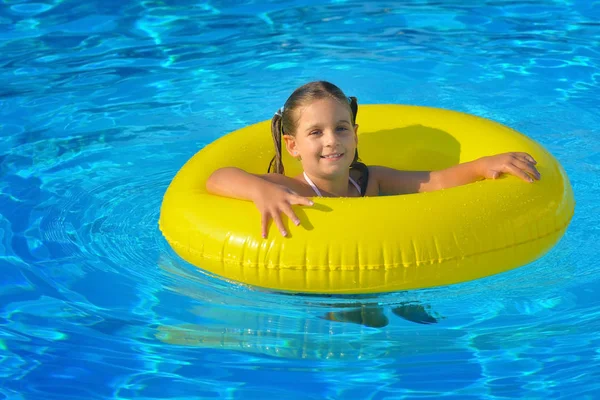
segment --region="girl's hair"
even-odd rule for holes
[[[292,93],[283,106],[273,117],[271,123],[271,128],[275,151],[275,155],[269,164],[268,171],[283,174],[284,168],[282,161],[282,137],[284,134],[295,135],[296,129],[296,122],[293,117],[295,110],[299,107],[313,101],[328,98],[334,98],[343,104],[347,104],[351,112],[352,124],[355,125],[358,108],[357,97],[346,97],[342,90],[335,85],[325,81],[314,81],[306,84],[298,88]],[[360,177],[358,181],[361,188],[361,193],[365,193],[368,180],[368,167],[359,161],[358,149],[356,149],[354,159],[349,169],[360,171]]]

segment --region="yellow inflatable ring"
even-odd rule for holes
[[[358,113],[360,157],[366,165],[382,165],[405,170],[437,170],[488,155],[512,151],[528,151],[537,161],[542,180],[529,184],[511,175],[439,191],[407,195],[360,198],[315,198],[313,207],[294,207],[302,225],[297,227],[285,219],[288,237],[283,238],[272,223],[267,240],[260,235],[260,214],[252,202],[220,197],[207,193],[205,183],[210,174],[222,166],[236,166],[252,173],[265,173],[273,152],[269,121],[265,121],[228,134],[202,149],[185,164],[168,187],[162,204],[159,225],[164,236],[176,253],[192,264],[229,280],[276,290],[319,293],[370,293],[439,286],[477,279],[519,267],[540,257],[555,245],[566,230],[574,211],[572,188],[562,167],[541,145],[504,125],[468,114],[434,108],[394,105],[362,105]],[[283,159],[287,174],[294,176],[302,172],[300,164],[286,154]]]

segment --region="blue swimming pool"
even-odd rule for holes
[[[0,399],[262,399],[277,396],[288,399],[519,398],[596,398],[600,392],[600,262],[598,258],[600,224],[600,3],[587,0],[376,1],[235,1],[141,0],[137,1],[3,0],[0,9],[0,376]],[[228,132],[272,116],[295,87],[315,79],[330,80],[363,103],[403,103],[449,108],[500,121],[538,140],[561,162],[571,179],[577,203],[574,219],[562,241],[541,260],[507,273],[454,286],[354,298],[294,296],[254,290],[209,277],[173,254],[157,227],[161,199],[171,179],[186,160],[205,145]],[[349,305],[378,311],[388,324],[380,328],[328,320],[329,313],[343,313]],[[391,311],[407,304],[426,311],[438,323],[418,324]]]

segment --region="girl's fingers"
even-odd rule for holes
[[[268,229],[269,221],[272,218],[277,227],[283,236],[287,236],[287,232],[279,214],[279,213],[276,209],[275,212],[271,211],[268,211],[262,214],[261,219],[261,233],[263,238],[266,238]]]
[[[529,174],[531,176],[535,179],[538,180],[542,177],[541,176],[538,170],[530,162],[526,162],[519,160],[514,160],[513,165]]]
[[[537,165],[537,162],[532,156],[528,155],[526,157],[529,161],[535,165],[536,163]]]
[[[262,213],[261,216],[261,234],[263,238],[266,238],[267,237],[267,233],[269,220],[269,214],[267,213]]]
[[[290,204],[285,204],[282,208],[282,210],[296,226],[300,225],[300,221],[299,219],[294,212]]]
[[[511,174],[521,178],[522,179],[527,182],[533,182],[533,180],[524,170],[513,164],[511,164],[506,167],[507,171],[505,172],[511,173]]]
[[[291,205],[300,205],[311,206],[313,205],[313,201],[297,194],[290,189],[285,189],[290,194],[286,197],[285,197],[279,202],[276,200],[274,204],[261,213],[261,236],[266,239],[270,220],[271,218],[281,233],[285,238],[288,234],[281,217],[282,213],[286,214],[289,219],[296,225],[300,225],[300,220],[292,209]]]
[[[283,237],[287,236],[287,232],[279,214],[279,213],[276,209],[275,212],[272,212],[272,217],[276,225],[281,233]]]
[[[300,205],[311,206],[314,204],[313,201],[306,197],[295,195],[296,196],[292,196],[290,200],[290,204]]]
[[[301,221],[294,212],[290,204],[287,203],[279,207],[281,209],[275,209],[261,214],[261,234],[263,238],[266,238],[267,236],[269,221],[272,218],[278,229],[285,238],[287,235],[287,231],[283,222],[280,214],[282,213],[286,214],[291,221],[297,226],[300,225]],[[305,204],[308,205],[312,205],[312,201],[311,204]]]
[[[518,158],[522,160],[522,161],[529,162],[535,165],[537,162],[532,156],[527,153],[523,152],[518,152],[520,153],[515,153],[517,157]]]
[[[272,215],[273,220],[276,225],[283,236],[287,236],[287,232],[279,214],[280,213],[272,213],[266,212],[261,215],[261,235],[263,238],[267,238],[268,227],[269,225],[269,221]]]
[[[290,194],[287,198],[290,204],[311,206],[313,205],[313,201],[306,197],[298,195],[296,192],[291,189],[287,188],[285,190]]]

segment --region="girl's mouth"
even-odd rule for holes
[[[345,153],[333,153],[326,155],[322,155],[321,158],[331,160],[337,160],[341,158],[344,154]]]

